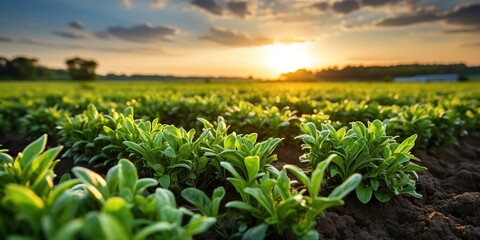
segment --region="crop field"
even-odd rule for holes
[[[320,239],[480,239],[480,82],[450,83],[301,83],[283,82],[233,83],[174,83],[105,81],[101,82],[1,82],[0,90],[0,239]]]

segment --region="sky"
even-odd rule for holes
[[[384,65],[418,63],[465,63],[469,65],[480,65],[480,0],[255,0],[18,0],[1,0],[0,5],[0,56],[11,58],[18,56],[36,57],[41,65],[53,68],[65,68],[65,59],[77,56],[99,62],[97,72],[101,74],[172,74],[182,76],[231,76],[263,78],[276,78],[282,73],[304,68],[315,70],[330,66],[363,65]]]

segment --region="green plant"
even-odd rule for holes
[[[329,180],[327,186],[336,186],[337,182],[344,181],[353,174],[358,173],[362,174],[362,182],[356,189],[358,199],[363,203],[369,202],[373,194],[381,202],[389,201],[392,196],[403,194],[415,197],[422,197],[415,190],[415,182],[411,177],[417,177],[416,171],[425,171],[426,168],[410,162],[410,160],[420,160],[409,153],[414,144],[417,135],[413,135],[401,143],[397,143],[394,137],[387,135],[385,131],[388,126],[377,120],[368,123],[368,128],[361,122],[354,122],[350,129],[342,128],[337,131],[334,127],[328,124],[323,124],[320,132],[313,123],[301,124],[302,135],[298,136],[305,143],[301,146],[309,152],[300,157],[300,161],[307,162],[310,170],[331,154],[338,155],[332,159],[333,164],[328,168]]]
[[[139,179],[136,168],[130,161],[122,159],[113,168],[109,170],[105,179],[91,170],[81,167],[76,167],[72,170],[76,178],[72,179],[64,178],[58,186],[53,186],[53,172],[54,160],[62,147],[57,147],[43,152],[46,142],[46,134],[31,144],[14,159],[2,150],[0,156],[2,163],[0,170],[0,193],[2,197],[0,204],[0,238],[5,239],[145,239],[191,239],[194,235],[204,232],[216,222],[216,218],[195,214],[184,208],[177,208],[173,194],[168,190],[159,188],[152,194],[148,193],[147,188],[157,186],[157,180],[147,178]],[[29,171],[30,168],[38,170],[36,174]]]
[[[225,189],[221,186],[215,189],[212,194],[212,198],[210,200],[205,193],[198,189],[194,188],[187,188],[182,190],[181,194],[183,198],[196,207],[205,215],[211,217],[218,217],[219,210],[221,201],[225,195]]]
[[[6,150],[0,150],[0,159],[1,163],[0,168],[0,196],[3,196],[2,190],[4,189],[7,184],[15,183],[22,186],[29,187],[33,192],[39,196],[44,197],[48,195],[53,187],[53,181],[54,175],[53,168],[59,162],[54,159],[62,149],[63,147],[60,146],[44,151],[47,143],[47,135],[43,135],[35,141],[28,145],[23,152],[19,153],[14,160],[10,155],[6,154]]]
[[[183,185],[191,186],[195,186],[197,176],[195,170],[201,171],[206,166],[207,162],[206,158],[197,155],[195,149],[197,144],[194,141],[195,129],[188,132],[182,128],[177,128],[174,126],[164,126],[157,131],[150,134],[149,122],[146,123],[143,128],[139,125],[136,129],[142,140],[138,143],[130,141],[124,141],[123,144],[132,152],[131,156],[137,159],[141,159],[143,163],[154,171],[154,176],[158,178],[162,187],[175,189],[178,192]],[[201,169],[193,169],[194,161],[203,162]],[[157,124],[154,120],[153,125]]]
[[[264,181],[253,187],[244,188],[244,192],[252,197],[256,201],[232,201],[226,204],[227,207],[234,208],[247,213],[259,221],[257,226],[249,229],[245,234],[254,236],[257,238],[262,239],[269,227],[273,228],[273,233],[287,239],[318,239],[318,232],[314,231],[315,222],[315,218],[321,214],[325,209],[335,206],[343,205],[342,199],[352,191],[361,182],[361,176],[357,174],[352,175],[344,182],[333,190],[328,197],[319,196],[322,184],[324,172],[334,156],[329,157],[329,158],[317,165],[310,178],[299,168],[293,165],[285,165],[283,171],[278,175],[276,179],[269,179],[269,181]],[[290,181],[285,170],[292,172],[305,187],[307,191],[304,190],[298,191],[290,185]]]
[[[288,106],[280,110],[277,106],[271,106],[265,107],[248,102],[240,101],[238,104],[228,108],[225,116],[230,124],[241,133],[246,133],[257,132],[261,140],[273,136],[289,137],[294,135],[293,130],[294,123],[299,119],[296,115],[296,111],[292,111]]]
[[[19,126],[19,132],[23,135],[26,140],[31,141],[38,138],[44,134],[48,134],[50,141],[55,142],[58,140],[58,129],[55,127],[63,120],[68,117],[68,112],[65,112],[65,110],[55,106],[53,107],[40,107],[27,110],[27,114],[18,120]]]
[[[121,157],[127,157],[136,163],[145,173],[158,179],[162,187],[179,191],[186,186],[197,186],[197,177],[204,172],[209,160],[198,152],[198,147],[203,137],[195,139],[195,130],[192,129],[188,132],[182,128],[178,128],[172,125],[163,125],[158,122],[158,118],[152,121],[134,120],[132,115],[125,117],[119,115],[115,130],[105,125],[104,130],[104,134],[100,134],[95,140],[97,142],[103,142],[105,146],[102,150],[102,154],[113,159]],[[109,118],[113,118],[109,116],[105,116]]]
[[[93,163],[93,162],[102,157],[98,155],[103,147],[95,142],[94,141],[103,130],[103,127],[109,123],[108,119],[107,119],[97,111],[97,109],[94,104],[89,104],[87,109],[81,114],[71,117],[67,117],[63,123],[59,127],[60,142],[64,143],[66,151],[61,157],[72,158],[74,163],[85,162]]]

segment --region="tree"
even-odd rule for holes
[[[36,79],[37,67],[38,60],[34,58],[21,57],[17,57],[10,61],[6,61],[8,74],[14,79],[21,80],[34,80]]]
[[[74,58],[68,59],[67,58],[66,63],[68,70],[68,71],[72,80],[95,80],[97,77],[95,73],[95,70],[98,65],[94,60],[87,60],[76,57]]]
[[[287,81],[311,81],[315,80],[315,76],[314,73],[308,70],[304,69],[299,69],[294,72],[284,73],[280,76],[280,79]]]
[[[9,60],[7,58],[3,57],[0,56],[0,79],[7,79],[9,74],[8,72],[8,68]]]

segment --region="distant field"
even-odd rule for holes
[[[180,127],[201,129],[202,124],[196,118],[204,118],[214,122],[218,116],[223,116],[232,126],[231,130],[239,132],[255,131],[264,137],[274,136],[278,133],[282,136],[290,136],[298,132],[298,121],[315,120],[319,124],[330,121],[338,126],[346,126],[353,121],[371,121],[375,119],[386,120],[406,114],[408,119],[417,114],[425,114],[442,118],[445,114],[461,111],[458,117],[462,118],[464,114],[477,114],[480,100],[480,82],[450,83],[326,83],[322,82],[308,83],[277,82],[227,83],[183,83],[142,81],[136,82],[114,81],[98,82],[0,82],[1,99],[0,110],[0,120],[4,119],[4,127],[18,121],[23,115],[50,118],[52,122],[61,115],[72,116],[86,110],[89,104],[93,104],[101,112],[121,111],[128,107],[133,107],[136,117],[150,120],[158,117],[162,123],[173,124]],[[53,122],[44,126],[39,126],[37,130],[41,135],[41,130],[54,133],[56,129],[42,129],[48,126],[53,126],[57,123]],[[27,128],[25,119],[14,126],[20,126],[19,129]],[[37,112],[42,109],[48,109],[43,113]],[[54,114],[54,110],[56,118],[48,115]]]
[[[438,91],[462,92],[465,91],[469,92],[474,91],[478,83],[471,83],[467,82],[463,83],[359,83],[351,82],[343,83],[321,82],[253,82],[241,83],[229,82],[225,83],[217,82],[208,83],[198,82],[171,82],[137,81],[133,82],[127,81],[109,81],[87,82],[46,82],[26,81],[24,82],[0,82],[0,90],[3,90],[2,96],[10,96],[40,92],[45,93],[65,93],[69,94],[90,93],[100,94],[104,96],[115,94],[122,94],[161,93],[166,90],[182,91],[187,94],[195,92],[215,92],[220,93],[224,90],[233,91],[240,91],[260,93],[274,93],[282,95],[284,93],[297,93],[302,95],[307,91],[311,94],[315,95],[328,92],[334,89],[341,91],[345,90],[370,94],[386,92],[392,92],[403,93],[408,95],[422,93],[426,94]],[[480,75],[476,75],[471,78],[480,80]],[[363,96],[351,96],[358,99]]]
[[[476,81],[476,82],[480,81],[480,74],[476,74],[478,75],[468,75],[467,77],[469,81]]]

